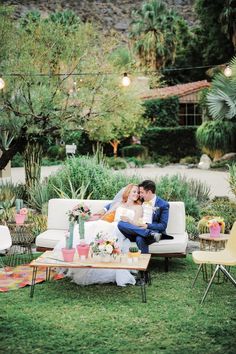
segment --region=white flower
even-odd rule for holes
[[[105,245],[103,244],[99,244],[98,248],[100,252],[101,250],[101,252],[104,251],[105,247]]]
[[[108,254],[112,254],[113,250],[113,247],[109,244],[107,245],[106,246],[106,251]]]

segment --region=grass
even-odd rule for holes
[[[232,284],[228,282],[218,285],[214,284],[203,306],[198,305],[206,285],[200,275],[194,290],[191,286],[197,268],[189,255],[188,258],[172,260],[169,273],[165,273],[163,260],[154,258],[151,262],[152,285],[147,288],[147,303],[141,303],[141,289],[136,286],[118,287],[114,284],[100,285],[94,285],[82,287],[70,282],[67,278],[54,282],[53,281],[36,285],[34,299],[29,298],[29,287],[0,294],[0,352],[24,354],[31,353],[110,353],[205,353],[210,354],[225,353],[235,353],[236,305],[235,289]],[[236,277],[236,269],[231,273]]]

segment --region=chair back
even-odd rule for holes
[[[236,221],[235,221],[231,230],[229,240],[228,240],[226,245],[225,250],[229,251],[230,253],[236,256]]]
[[[0,250],[4,250],[10,248],[12,244],[12,240],[9,229],[7,226],[0,225]]]

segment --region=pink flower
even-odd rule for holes
[[[21,208],[20,211],[20,215],[26,215],[28,212],[27,208]]]

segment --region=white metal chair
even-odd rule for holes
[[[197,264],[200,264],[195,278],[193,283],[193,287],[202,268],[206,264],[210,264],[216,266],[212,276],[209,282],[206,290],[201,301],[201,305],[203,303],[206,297],[214,279],[218,272],[222,272],[232,283],[236,287],[236,281],[225,267],[226,266],[230,267],[232,266],[236,266],[236,221],[231,230],[229,239],[224,250],[218,252],[210,251],[194,251],[192,254],[193,261]]]
[[[4,251],[8,249],[12,246],[12,240],[9,229],[7,226],[0,225],[0,251],[4,250]],[[5,270],[4,262],[2,261],[2,257],[0,257],[0,264],[2,264],[2,266]]]

